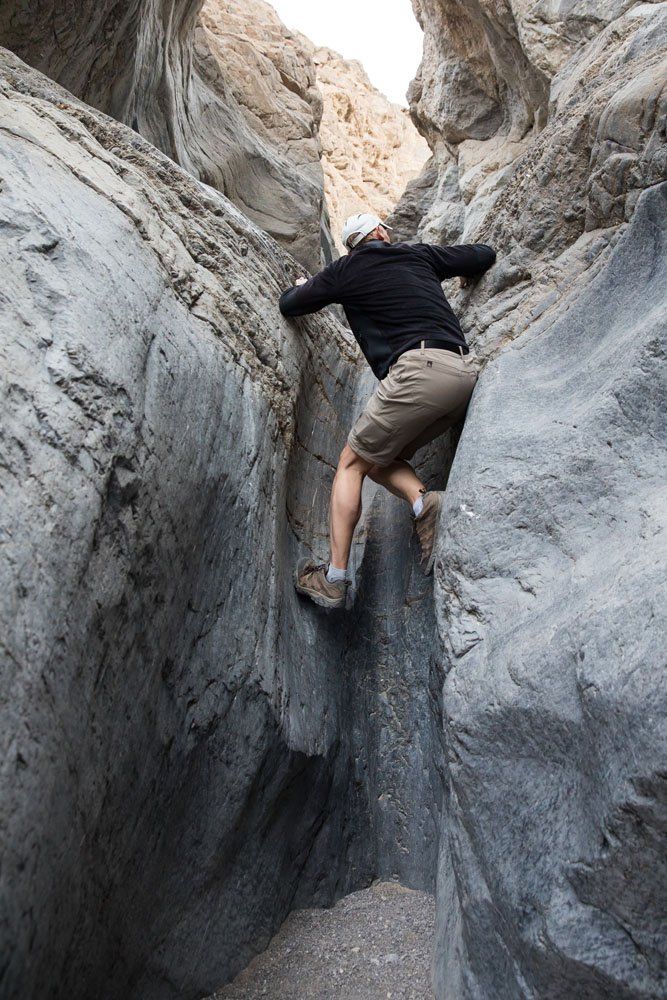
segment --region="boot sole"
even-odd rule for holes
[[[295,588],[298,593],[308,597],[319,606],[329,610],[344,608],[346,604],[346,599],[347,595],[340,599],[327,598],[319,592],[310,589],[302,586],[297,582],[301,572],[302,564],[308,563],[309,559],[301,559],[297,564],[294,574],[294,582]]]

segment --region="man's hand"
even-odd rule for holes
[[[299,277],[295,282],[295,287],[302,285],[306,283],[308,279],[304,277]]]

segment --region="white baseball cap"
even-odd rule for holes
[[[388,230],[392,228],[386,225],[378,216],[370,213],[362,213],[351,216],[347,219],[344,225],[342,233],[342,241],[345,246],[351,249],[355,247],[370,233],[378,226],[381,225]]]

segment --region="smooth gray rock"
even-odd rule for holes
[[[1,143],[2,371],[2,775],[3,997],[194,997],[212,990],[246,962],[295,903],[325,903],[348,882],[336,859],[365,807],[361,796],[347,800],[349,753],[340,732],[346,711],[339,664],[346,633],[296,600],[290,576],[302,535],[311,542],[325,529],[328,485],[345,414],[353,405],[358,359],[343,328],[325,316],[302,330],[284,323],[275,304],[295,264],[218,193],[197,183],[130,130],[90,110],[4,52],[0,88]]]
[[[451,472],[436,581],[447,769],[437,896],[436,992],[439,1000],[529,998],[654,998],[667,996],[666,843],[664,635],[665,491],[664,342],[667,311],[665,261],[666,102],[665,92],[667,21],[664,4],[538,4],[516,0],[473,4],[465,0],[414,0],[425,34],[424,62],[411,91],[411,113],[435,152],[429,175],[411,185],[395,215],[418,239],[482,240],[496,247],[499,262],[472,288],[446,287],[471,343],[486,361]]]
[[[665,483],[667,311],[667,187],[667,183],[643,193],[631,222],[594,279],[563,298],[557,319],[536,326],[488,365],[474,396],[450,478],[436,570],[436,600],[444,669],[444,713],[449,775],[438,889],[437,996],[462,998],[655,998],[667,995],[667,932],[664,902],[667,897],[667,675],[665,671],[667,508]]]
[[[3,53],[0,81],[0,261],[2,268],[2,487],[0,612],[3,624],[2,735],[2,995],[11,998],[195,998],[220,986],[265,945],[290,909],[325,905],[381,875],[429,890],[438,864],[438,998],[652,998],[665,995],[664,862],[664,630],[662,494],[657,476],[665,451],[655,375],[665,355],[657,335],[664,316],[664,92],[664,4],[572,6],[464,4],[490,31],[474,39],[475,66],[462,68],[458,83],[477,79],[487,104],[464,114],[443,90],[433,24],[424,19],[432,80],[419,100],[436,149],[434,187],[414,185],[414,211],[429,203],[410,233],[452,237],[461,217],[464,238],[485,238],[499,249],[499,262],[472,290],[447,289],[486,365],[452,469],[434,589],[415,572],[408,514],[394,500],[369,487],[355,555],[357,605],[350,615],[328,617],[294,597],[290,575],[297,553],[326,554],[326,506],[337,453],[370,388],[349,336],[331,314],[287,324],[276,310],[277,293],[299,273],[296,263],[220,194],[185,173],[143,139]],[[450,439],[420,457],[428,483],[444,486],[453,453]],[[58,22],[67,53],[91,56],[80,19]],[[106,25],[112,39],[134,39],[138,7],[126,23]],[[134,60],[136,42],[100,50]],[[152,94],[145,112],[164,120]]]

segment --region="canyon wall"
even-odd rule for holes
[[[372,85],[360,62],[343,59],[338,53],[326,48],[312,48],[312,56],[316,69],[317,83],[325,101],[320,131],[326,196],[335,240],[340,252],[346,252],[339,239],[345,219],[355,213],[371,211],[384,219],[391,213],[409,181],[418,175],[429,154],[428,144],[416,130],[406,110],[392,103]]]
[[[277,310],[277,298],[302,268],[219,192],[195,180],[135,132],[88,106],[4,50],[0,54],[0,259],[3,271],[0,571],[2,753],[1,802],[2,899],[0,992],[4,998],[194,998],[211,993],[261,950],[292,907],[327,904],[383,873],[432,888],[436,868],[441,776],[435,745],[433,662],[401,644],[400,629],[412,613],[401,597],[405,562],[398,563],[391,622],[375,577],[379,554],[366,572],[364,525],[354,551],[358,612],[330,617],[296,596],[291,570],[303,552],[326,558],[328,496],[339,450],[369,388],[351,334],[330,315],[288,324]],[[435,623],[426,585],[416,577],[411,587],[418,621],[434,636]],[[379,650],[374,637],[376,619],[386,626],[386,643]],[[371,516],[380,503],[369,490]]]
[[[417,457],[425,481],[448,488],[433,587],[416,572],[408,511],[371,485],[353,558],[355,606],[330,617],[296,598],[290,577],[297,554],[326,555],[328,494],[339,449],[372,384],[347,330],[329,313],[287,324],[276,309],[277,295],[302,269],[266,232],[271,231],[310,267],[320,259],[322,186],[316,175],[318,101],[300,41],[268,21],[234,22],[238,8],[169,2],[59,6],[18,0],[0,9],[0,37],[46,76],[5,50],[0,53],[0,256],[3,270],[0,573],[2,632],[2,899],[2,997],[163,1000],[209,994],[261,949],[290,908],[329,902],[381,875],[438,890],[437,998],[654,998],[665,994],[665,853],[664,490],[657,475],[664,460],[665,204],[665,4],[564,5],[418,0],[426,51],[410,109],[434,154],[394,214],[400,235],[437,240],[482,239],[495,245],[499,262],[474,288],[446,288],[485,364],[457,450],[451,437]],[[300,227],[283,230],[297,203],[305,207]]]
[[[449,784],[439,873],[436,981],[438,997],[656,998],[667,992],[664,902],[667,889],[664,842],[667,825],[667,687],[665,669],[665,516],[667,504],[664,486],[667,184],[644,192],[627,227],[571,285],[550,317],[537,322],[487,366],[474,399],[450,479],[436,570],[436,602],[441,640]]]
[[[298,266],[220,194],[198,183],[131,130],[94,111],[4,51],[0,78],[2,271],[4,275],[2,452],[3,808],[3,997],[195,997],[211,991],[240,967],[297,901],[324,902],[373,868],[361,840],[351,837],[367,807],[349,776],[355,757],[346,742],[347,692],[339,678],[346,629],[300,605],[290,575],[301,544],[322,550],[332,465],[354,406],[357,357],[346,331],[326,316],[300,329],[281,320],[275,300]]]
[[[471,290],[448,289],[473,347],[488,362],[476,389],[451,474],[436,563],[435,598],[440,640],[447,781],[439,870],[435,983],[438,998],[654,998],[667,993],[667,937],[664,924],[667,743],[665,665],[665,492],[664,488],[667,186],[666,102],[667,5],[630,3],[570,5],[414,0],[425,33],[424,62],[410,92],[412,117],[431,145],[433,157],[397,208],[394,224],[405,237],[447,242],[483,240],[497,248],[498,264]]]
[[[283,26],[270,6],[262,1],[200,0],[130,0],[126,3],[69,0],[55,6],[51,0],[17,0],[0,7],[0,43],[95,108],[127,124],[195,176],[226,194],[246,215],[274,237],[312,271],[330,258],[331,242],[322,190],[322,173],[317,132],[322,111],[312,60],[297,37]]]

